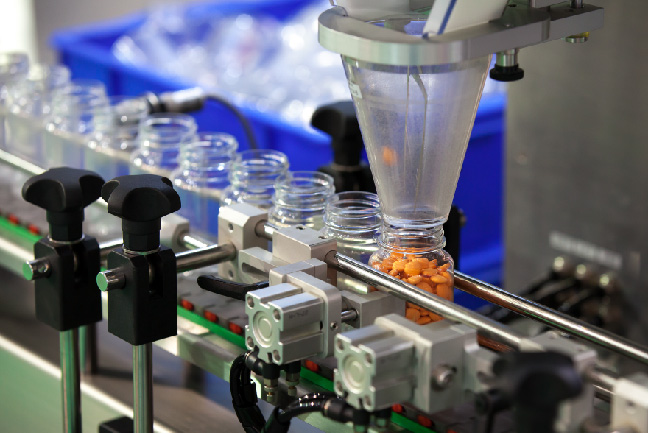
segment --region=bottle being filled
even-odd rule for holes
[[[332,177],[324,173],[316,171],[297,171],[295,172],[288,172],[279,178],[275,185],[275,194],[273,198],[273,206],[269,213],[269,222],[277,227],[304,226],[318,230],[322,229],[324,222],[324,213],[327,201],[335,192],[334,182]]]
[[[327,202],[324,217],[324,227],[321,233],[328,238],[336,239],[338,252],[366,264],[372,255],[378,251],[378,237],[381,224],[380,204],[376,193],[349,191],[333,195]],[[368,287],[365,283],[349,277],[342,273],[338,273],[338,288],[347,289],[362,293],[368,293]]]
[[[266,149],[256,149],[254,150],[247,150],[239,153],[233,163],[229,174],[230,185],[223,194],[223,204],[228,205],[236,203],[246,203],[268,211],[272,207],[276,181],[287,172],[289,165],[287,156],[282,152]]]
[[[178,213],[188,219],[191,225],[192,229],[204,236],[216,236],[218,232],[218,213],[222,194],[229,184],[229,176],[232,164],[238,148],[238,141],[232,136],[226,133],[204,132],[198,134],[196,141],[182,146],[180,150],[179,166],[172,176],[174,187],[180,196],[182,207]]]
[[[90,80],[72,80],[69,84],[53,92],[50,112],[46,120],[43,143],[44,147],[44,168],[67,166],[77,168],[84,168],[85,151],[88,139],[94,128],[94,117],[97,112],[109,104],[104,85],[100,81]]]
[[[130,174],[155,174],[169,178],[174,170],[178,168],[178,157],[182,146],[195,142],[197,126],[193,117],[182,114],[155,114],[148,117],[141,123],[138,135],[138,148],[131,156]]]
[[[381,205],[383,218],[378,252],[373,255],[370,262],[375,268],[449,300],[453,300],[453,259],[443,249],[445,244],[443,226],[449,214],[462,163],[490,64],[490,56],[451,64],[433,65],[387,65],[365,62],[343,56],[343,61]],[[408,303],[406,314],[409,319],[422,325],[442,319],[435,314]],[[422,28],[414,17],[409,25],[400,17],[391,21],[386,19],[384,25],[402,29],[409,34]]]

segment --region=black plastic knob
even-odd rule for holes
[[[561,353],[549,351],[545,352],[514,352],[503,355],[493,366],[493,372],[496,377],[497,387],[514,407],[514,413],[518,433],[551,433],[555,431],[554,425],[558,415],[558,409],[563,401],[577,397],[582,392],[583,386],[581,377],[577,371],[571,358]]]
[[[82,224],[84,217],[83,209],[99,198],[104,181],[102,177],[91,171],[65,167],[50,169],[39,175],[32,177],[23,185],[22,196],[27,201],[46,210],[47,219],[50,229],[50,238],[55,241],[67,242],[77,240],[82,237]]]
[[[140,174],[117,177],[106,183],[101,190],[101,196],[108,202],[108,213],[122,218],[122,224],[124,248],[131,251],[142,252],[156,250],[160,244],[161,218],[180,209],[181,205],[180,197],[173,188],[171,181],[167,178],[151,174]]]
[[[512,82],[520,80],[524,77],[524,70],[517,65],[511,66],[503,66],[495,65],[490,71],[490,78],[496,81],[503,82]]]
[[[352,101],[343,101],[325,105],[318,108],[314,113],[311,120],[311,125],[315,128],[331,136],[332,140],[333,155],[334,163],[343,166],[355,166],[360,165],[361,153],[364,146],[354,106]]]

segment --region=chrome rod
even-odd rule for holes
[[[455,272],[454,284],[458,289],[505,308],[521,315],[543,323],[551,327],[583,339],[600,346],[648,365],[648,349],[622,337],[541,305],[459,272]]]
[[[178,253],[176,254],[177,272],[179,273],[195,269],[220,263],[224,261],[231,260],[236,257],[236,249],[234,245],[230,243],[220,245],[212,245],[201,248]]]
[[[79,340],[78,329],[67,330],[60,332],[60,356],[61,378],[62,405],[63,411],[63,431],[66,433],[81,433],[81,412],[80,389]]]
[[[344,255],[331,251],[325,256],[325,262],[331,266],[350,276],[363,281],[381,290],[424,308],[451,320],[462,323],[475,329],[483,336],[516,348],[520,348],[524,338],[501,324],[458,305],[452,302],[425,291],[405,282],[395,278]]]
[[[46,170],[32,163],[10,153],[4,150],[0,150],[0,161],[1,161],[10,166],[21,171],[26,174],[31,175],[38,175],[42,174]]]
[[[133,346],[133,371],[134,393],[134,433],[153,433],[153,400],[152,377],[152,343]]]

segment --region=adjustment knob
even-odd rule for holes
[[[102,177],[91,171],[65,167],[50,169],[39,175],[32,177],[23,185],[22,196],[27,201],[46,210],[47,219],[50,229],[50,238],[55,241],[74,241],[82,238],[82,224],[84,217],[83,209],[100,197],[101,189],[104,182]]]
[[[318,108],[314,113],[311,120],[311,125],[315,128],[331,136],[334,156],[334,163],[343,166],[358,166],[360,163],[361,153],[364,146],[354,106],[352,101],[343,101],[325,105]]]
[[[141,252],[151,251],[159,248],[160,240],[161,218],[180,209],[181,205],[180,198],[169,179],[153,174],[138,174],[118,177],[106,183],[101,190],[101,196],[108,204],[108,213],[122,218],[124,246],[127,250]]]

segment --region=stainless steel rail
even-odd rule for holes
[[[463,291],[510,310],[521,315],[546,324],[551,327],[583,339],[600,346],[648,365],[648,349],[629,340],[605,330],[595,327],[584,322],[551,309],[464,274],[460,272],[455,272],[455,287]]]
[[[213,265],[225,261],[234,259],[236,256],[236,247],[232,244],[225,244],[221,245],[212,245],[201,248],[178,253],[176,255],[177,273],[193,270],[201,267]]]

